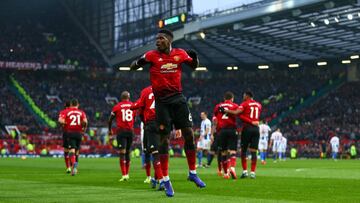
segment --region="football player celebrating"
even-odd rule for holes
[[[169,140],[172,123],[177,130],[181,128],[181,133],[185,140],[184,146],[189,170],[188,180],[194,182],[197,186],[201,188],[206,186],[204,182],[197,176],[196,169],[196,154],[192,118],[188,105],[182,91],[181,79],[182,75],[182,64],[186,64],[194,69],[199,65],[197,54],[193,51],[187,51],[177,48],[172,48],[173,34],[170,30],[161,30],[157,33],[156,40],[156,44],[157,50],[152,50],[145,53],[142,57],[131,64],[131,69],[136,70],[148,64],[150,65],[150,79],[155,99],[156,117],[156,123],[160,136],[160,147],[159,145],[160,160],[163,171],[165,191],[168,197],[172,197],[174,193],[168,173],[169,145]]]
[[[238,105],[234,103],[234,94],[231,92],[226,92],[224,95],[224,101],[215,106],[214,111],[214,116],[216,116],[217,123],[219,130],[219,146],[221,153],[221,157],[222,165],[224,172],[224,178],[229,180],[230,176],[234,179],[238,179],[235,171],[236,161],[236,155],[238,139],[236,132],[236,116],[229,114],[225,113],[224,110],[236,110],[238,107]],[[230,158],[230,163],[229,161]]]
[[[248,176],[246,155],[248,147],[251,154],[251,170],[250,177],[255,179],[256,175],[255,175],[257,159],[257,151],[259,143],[259,139],[260,135],[258,126],[261,112],[262,108],[261,104],[253,99],[253,93],[250,91],[246,91],[243,95],[243,101],[236,110],[228,110],[224,109],[225,113],[233,114],[237,115],[240,114],[240,118],[243,123],[243,129],[241,135],[241,156],[243,171],[241,178],[245,178]]]
[[[160,161],[159,148],[160,137],[157,131],[155,117],[156,117],[155,110],[155,101],[153,92],[151,86],[148,86],[141,91],[140,97],[131,107],[132,110],[139,109],[142,115],[144,124],[144,135],[143,142],[145,157],[145,165],[146,173],[148,178],[143,182],[151,182],[154,189],[156,186],[156,182],[160,183],[159,189],[162,189],[163,177],[161,165]],[[153,166],[155,173],[155,179],[151,180],[150,173],[150,166],[151,168],[150,160],[151,154],[153,158]]]

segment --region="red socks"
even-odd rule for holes
[[[126,159],[126,155],[124,154],[120,154],[119,156],[120,166],[121,172],[123,176],[127,175],[128,173],[127,165],[128,167],[130,164]]]
[[[236,167],[236,155],[231,155],[230,160],[230,167]]]
[[[251,152],[251,172],[255,172],[256,168],[257,160],[256,152]]]
[[[161,164],[162,174],[164,176],[168,176],[168,168],[169,162],[168,164],[169,159],[169,155],[167,154],[161,154],[159,155],[160,159],[160,164],[161,162],[160,166]]]
[[[246,153],[244,156],[242,153],[241,158],[241,159],[243,171],[247,170],[247,166]]]
[[[227,159],[226,161],[222,161],[222,166],[225,174],[228,173],[228,163],[229,163]]]
[[[151,171],[151,163],[149,162],[150,163],[145,163],[145,167],[146,175],[148,178],[151,174],[150,169]]]
[[[69,168],[70,166],[70,162],[69,164],[70,159],[68,153],[69,152],[64,152],[64,157],[66,168]]]
[[[228,156],[226,155],[222,155],[222,165],[224,172],[224,174],[228,173],[229,161]]]
[[[121,157],[119,163],[120,161],[120,166],[121,172],[123,176],[127,174],[126,171],[126,160],[122,158]]]
[[[196,170],[196,154],[195,150],[187,150],[185,151],[188,164],[189,170]]]
[[[251,172],[255,172],[257,163],[257,157],[256,152],[251,152]],[[246,153],[245,153],[241,155],[242,167],[244,171],[247,170],[247,166]]]
[[[251,172],[255,172],[257,163],[257,159],[253,160],[255,159],[252,159],[251,164]]]
[[[153,166],[155,174],[155,178],[156,180],[160,180],[163,179],[162,167],[162,163],[161,165],[160,161],[154,161]]]
[[[76,161],[76,159],[75,154],[71,154],[70,157],[70,163],[72,167]]]
[[[161,162],[160,161],[160,155],[158,153],[154,153],[153,156],[153,164],[154,172],[154,176],[156,180],[160,180],[163,179],[162,166]]]

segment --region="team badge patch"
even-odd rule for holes
[[[174,56],[174,60],[177,61],[181,60],[180,59],[180,57],[178,56]]]

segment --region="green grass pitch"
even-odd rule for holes
[[[242,180],[224,180],[216,175],[216,159],[210,169],[198,169],[198,173],[208,186],[203,189],[196,188],[194,184],[187,181],[187,165],[185,158],[172,158],[170,164],[170,175],[176,195],[172,198],[167,198],[163,192],[155,191],[142,182],[145,178],[145,172],[140,166],[140,158],[132,159],[129,182],[118,182],[120,175],[117,158],[102,158],[96,159],[84,158],[80,159],[79,168],[79,174],[75,177],[65,174],[63,159],[57,158],[30,158],[23,160],[16,158],[1,158],[0,163],[0,202],[134,202],[204,202],[311,202],[360,202],[360,160],[340,160],[336,162],[331,160],[288,160],[284,162],[273,163],[270,159],[266,166],[258,165],[257,180],[248,179]],[[240,161],[238,160],[237,173],[241,174]]]

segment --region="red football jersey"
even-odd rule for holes
[[[154,50],[147,52],[144,56],[147,61],[151,62],[150,73],[150,78],[154,94],[157,98],[161,99],[170,97],[177,94],[182,93],[181,76],[182,78],[182,63],[187,62],[192,62],[193,59],[187,54],[185,50],[176,48],[173,48],[170,52],[170,54],[165,54],[158,51]]]
[[[243,122],[245,127],[246,126],[251,125],[251,122],[254,121],[259,121],[262,108],[262,105],[258,102],[254,100],[250,99],[250,100],[245,101],[239,105],[239,109],[243,110],[244,111],[240,114],[240,118]]]
[[[77,108],[71,107],[70,107],[66,109],[64,113],[64,117],[63,117],[65,120],[64,131],[69,132],[76,132],[83,133],[83,125],[82,125],[85,120],[87,120],[86,115],[83,111]]]
[[[130,101],[121,101],[113,107],[111,114],[116,116],[117,130],[117,132],[124,131],[132,131],[133,129],[135,117],[136,116],[135,112],[130,109],[133,103]]]
[[[234,103],[229,100],[227,100],[223,102],[218,104],[214,109],[214,115],[216,116],[218,123],[218,128],[219,130],[225,128],[236,128],[236,116],[234,115],[224,113],[226,114],[224,114],[219,111],[219,108],[220,106],[228,110],[236,110],[238,107],[238,105]]]
[[[143,122],[145,123],[149,121],[155,120],[156,115],[155,108],[155,100],[151,85],[142,90],[140,97],[131,107],[131,109],[140,109],[140,111],[143,116]]]
[[[59,112],[59,118],[65,118],[65,111],[68,109],[66,108],[64,109]]]
[[[58,120],[62,119],[66,120],[65,119],[66,114],[65,113],[68,108],[65,108],[59,112]],[[63,127],[64,132],[65,130],[64,125]]]

